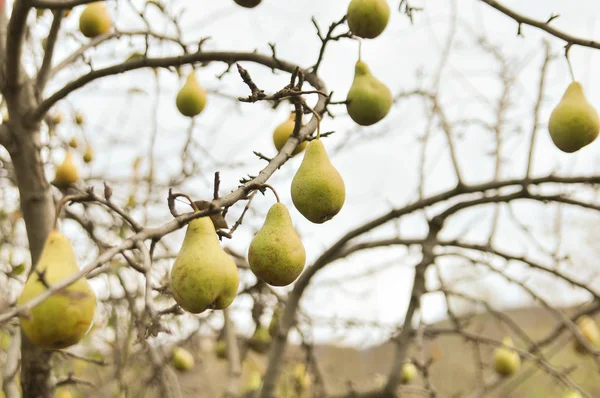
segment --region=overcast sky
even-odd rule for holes
[[[499,64],[476,43],[482,35],[490,44],[499,48],[518,75],[506,136],[504,176],[523,176],[533,106],[543,54],[542,39],[549,39],[556,54],[561,54],[564,43],[532,28],[523,27],[523,37],[517,37],[517,23],[477,0],[438,1],[412,0],[413,5],[424,7],[412,24],[406,16],[394,10],[388,28],[379,38],[362,42],[362,57],[374,74],[396,93],[421,88],[430,89],[451,25],[454,3],[457,24],[451,54],[441,77],[439,91],[442,104],[451,120],[477,118],[492,121],[494,102],[501,91],[498,79]],[[360,129],[346,116],[344,107],[332,108],[337,118],[323,121],[323,131],[337,131],[325,143],[346,183],[348,199],[343,210],[331,222],[314,226],[293,209],[291,216],[306,245],[309,263],[347,230],[416,198],[420,144],[427,122],[422,101],[413,99],[399,102],[385,120],[374,126]],[[270,52],[268,41],[276,44],[278,57],[308,67],[315,62],[320,45],[310,19],[314,15],[323,29],[344,15],[348,0],[266,0],[256,9],[246,10],[229,1],[191,0],[179,3],[187,8],[182,23],[188,41],[210,36],[204,50],[225,50]],[[403,320],[412,284],[412,266],[418,259],[418,252],[408,257],[404,249],[370,251],[333,264],[316,277],[301,306],[314,317],[358,318],[393,325]],[[151,71],[144,70],[105,79],[79,91],[58,107],[68,112],[73,108],[84,111],[89,121],[85,134],[98,152],[91,173],[107,170],[114,175],[128,175],[133,157],[147,153],[157,89]],[[246,167],[223,172],[222,194],[236,187],[238,179],[247,174],[256,174],[265,164],[252,154],[253,149],[272,156],[271,130],[287,118],[289,107],[285,105],[274,111],[265,104],[241,104],[212,94],[204,113],[197,117],[194,138],[205,147],[213,160],[246,163]],[[165,181],[180,164],[179,156],[190,121],[178,114],[173,101],[182,79],[165,71],[160,72],[157,152],[160,158],[158,174]],[[553,13],[561,15],[551,24],[574,35],[598,39],[595,21],[600,5],[597,1],[505,0],[503,4],[533,18],[545,20]],[[540,128],[533,175],[598,171],[598,141],[574,155],[565,155],[553,147],[544,126]],[[484,129],[468,128],[457,143],[459,160],[467,183],[485,181],[493,175],[494,165],[488,153],[493,147],[493,137]],[[352,82],[358,48],[357,41],[345,40],[330,44],[320,74],[336,100],[343,100]],[[452,188],[455,182],[443,134],[436,128],[428,152],[426,193]],[[600,82],[592,72],[598,69],[598,51],[576,47],[571,50],[571,61],[591,103],[600,107]],[[517,215],[550,250],[556,242],[551,235],[556,208],[550,207],[515,205]],[[466,230],[465,238],[485,242],[493,212],[488,208],[464,213],[449,223],[445,238]],[[249,94],[236,72],[219,81],[214,77],[225,69],[220,63],[197,70],[198,79],[206,88],[237,97]],[[563,250],[576,252],[584,269],[591,252],[581,243],[587,228],[580,222],[590,216],[580,212],[565,211],[566,226]],[[566,61],[560,57],[551,65],[542,116],[544,122],[570,82]],[[246,221],[229,244],[243,253],[274,199],[268,196],[255,199],[255,215]],[[210,197],[212,173],[218,170],[206,154],[198,153],[204,172],[184,187],[195,197]],[[270,91],[278,90],[290,80],[288,75],[243,62],[260,88]],[[536,253],[531,244],[508,223],[500,223],[497,242],[518,254]],[[301,155],[291,161],[271,179],[283,200],[292,210],[289,190],[290,180],[301,161]],[[491,302],[499,306],[524,304],[528,296],[496,280]],[[442,298],[433,296],[424,299],[424,316],[428,322],[442,317],[445,310]],[[407,217],[399,226],[404,236],[420,236],[426,228],[419,217]],[[116,54],[129,55],[128,44],[98,51],[93,58],[99,64],[112,63]],[[586,298],[561,285],[553,287],[553,301],[559,305]],[[369,328],[352,333],[348,341],[373,343],[386,335]],[[344,278],[394,260],[394,266],[369,277],[342,284]],[[125,11],[119,13],[120,28],[135,28]],[[156,211],[156,223],[170,218],[166,204]],[[66,71],[47,91],[52,92],[62,80],[72,78],[73,71]],[[56,59],[61,59],[74,45],[70,38]],[[115,190],[115,197],[125,199],[130,192],[124,187]],[[329,330],[317,329],[317,338],[333,338]],[[391,236],[394,227],[378,230],[375,236]],[[172,247],[178,247],[183,231],[173,234]],[[66,21],[66,27],[76,27],[76,13]],[[132,87],[143,89],[147,94],[127,94]],[[449,270],[461,271],[461,266],[445,262]],[[342,151],[333,151],[344,142],[352,143]],[[237,299],[235,306],[243,308],[247,303]],[[396,10],[400,1],[387,1]],[[240,324],[246,324],[249,316],[241,316]],[[74,132],[65,129],[59,133],[68,136]],[[165,47],[153,55],[167,54]],[[490,286],[489,278],[479,285]],[[516,266],[515,275],[524,275]],[[590,222],[599,223],[597,215]]]

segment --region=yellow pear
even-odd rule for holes
[[[347,111],[350,117],[358,124],[362,126],[367,126],[375,124],[384,118],[390,111],[393,101],[392,94],[388,87],[376,78],[371,72],[367,64],[362,61],[358,61],[355,66],[355,74],[353,82],[347,96]]]
[[[402,368],[402,371],[401,380],[403,384],[408,384],[413,380],[414,380],[417,375],[417,370],[416,366],[412,363],[408,362],[410,363],[405,363]]]
[[[266,353],[272,340],[267,328],[261,325],[258,325],[253,335],[249,341],[250,348],[259,353]]]
[[[334,217],[341,209],[345,201],[345,185],[341,176],[331,163],[324,146],[319,138],[311,141],[307,147],[303,160],[291,183],[291,197],[296,208],[305,218],[314,223],[323,223]]]
[[[598,136],[600,129],[600,119],[597,112],[594,108],[587,100],[584,94],[583,88],[579,82],[573,82],[568,87],[561,100],[551,114],[548,125],[550,136],[557,148],[564,152],[569,153],[575,152],[593,142]]]
[[[259,390],[261,386],[262,382],[262,377],[260,373],[256,370],[251,370],[249,375],[247,377],[242,392],[245,394],[253,392]]]
[[[243,7],[248,8],[253,8],[257,6],[261,3],[262,0],[234,0],[235,3]]]
[[[349,5],[347,12],[347,19],[348,25],[352,33],[357,36],[363,38],[372,39],[380,35],[385,29],[388,23],[390,16],[390,8],[386,0],[352,0]]]
[[[223,339],[218,339],[216,343],[215,350],[216,356],[221,359],[225,359],[227,356],[227,345],[225,340]]]
[[[20,318],[22,332],[34,343],[44,348],[51,349],[60,349],[76,344],[85,336],[93,320],[96,304],[96,297],[85,277],[81,279],[54,294]],[[67,237],[57,231],[52,231],[48,237],[34,271],[29,277],[17,302],[18,305],[23,305],[46,291],[48,285],[55,285],[80,270],[77,266],[73,249]],[[44,275],[41,281],[39,274]]]
[[[176,105],[180,113],[185,116],[192,117],[197,115],[202,112],[206,104],[207,98],[205,89],[199,84],[193,71],[187,78],[185,83],[176,96]]]
[[[505,347],[499,347],[495,350],[494,357],[494,364],[496,372],[500,375],[504,376],[508,376],[512,375],[518,371],[520,367],[521,362],[519,354],[517,352]],[[511,337],[505,337],[503,340],[503,344],[509,347],[514,347]]]
[[[79,20],[79,26],[80,30],[85,37],[91,38],[108,33],[111,28],[112,24],[111,18],[105,5],[103,2],[94,2],[87,5],[81,14]]]
[[[74,162],[73,157],[70,151],[67,151],[64,159],[62,163],[56,168],[55,177],[53,184],[58,187],[65,189],[79,180],[79,175],[78,170]]]
[[[584,315],[577,320],[577,324],[579,329],[581,333],[584,337],[592,346],[599,347],[600,345],[600,331],[595,323],[593,319],[588,316]],[[588,351],[576,338],[574,341],[575,348],[578,352],[585,353]]]
[[[237,267],[234,261],[221,247],[213,224],[210,217],[203,217],[191,221],[188,226],[186,234],[180,251],[177,256],[170,274],[170,285],[176,302],[185,310],[192,313],[200,313],[208,309],[225,309],[232,303],[236,296],[239,283],[239,277]]]
[[[273,286],[286,286],[295,281],[304,268],[306,257],[305,249],[299,236],[293,226],[289,212],[286,206],[281,203],[277,203],[272,206],[267,214],[264,224],[252,240],[248,252],[248,261],[251,271],[260,279]]]
[[[297,393],[301,393],[307,391],[310,387],[312,383],[310,375],[307,371],[305,365],[302,363],[297,363],[294,367],[293,376],[295,389]]]
[[[194,359],[191,353],[185,349],[180,347],[174,347],[172,353],[172,363],[175,369],[184,371],[192,369],[194,366]]]
[[[93,161],[94,157],[94,152],[92,147],[88,145],[83,155],[83,160],[85,163],[89,163]]]
[[[294,130],[295,124],[295,112],[292,112],[288,120],[279,125],[273,132],[273,141],[274,145],[278,152],[281,150]],[[303,151],[309,142],[305,141],[300,143],[292,153],[292,157]]]

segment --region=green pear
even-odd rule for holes
[[[261,386],[262,382],[262,377],[260,373],[256,370],[251,370],[250,373],[247,378],[245,384],[243,388],[243,393],[250,393],[259,390]]]
[[[402,373],[401,380],[403,384],[409,384],[415,378],[417,374],[417,370],[416,366],[412,363],[408,362],[410,363],[405,363],[402,368]]]
[[[179,347],[174,347],[172,353],[172,363],[175,369],[183,371],[189,370],[194,367],[194,359],[191,353],[183,348]]]
[[[272,340],[267,328],[261,325],[258,325],[253,335],[249,341],[249,345],[251,349],[259,353],[266,353]]]
[[[207,99],[206,91],[198,82],[194,71],[187,77],[186,81],[176,96],[176,106],[181,114],[188,117],[193,117],[201,113],[205,107]]]
[[[521,362],[519,354],[517,352],[505,347],[499,347],[495,350],[494,359],[494,363],[495,369],[498,374],[502,376],[508,376],[512,375],[518,371],[520,367]],[[509,347],[514,347],[511,337],[505,337],[503,340],[503,344]]]
[[[253,8],[257,6],[261,3],[262,0],[234,0],[236,4],[246,8]]]
[[[569,153],[575,152],[593,142],[598,136],[600,129],[600,119],[597,112],[594,108],[587,100],[584,94],[582,86],[579,82],[573,82],[568,87],[561,100],[551,114],[548,125],[550,136],[557,148],[564,152]]]
[[[278,152],[281,150],[294,130],[295,124],[295,112],[292,112],[288,120],[279,125],[273,132],[273,142]],[[292,153],[292,157],[303,151],[309,142],[305,141],[300,143]]]
[[[305,218],[314,223],[323,223],[334,217],[341,209],[345,201],[345,185],[341,176],[331,163],[321,140],[317,139],[311,141],[307,147],[303,160],[291,184],[291,197],[296,208]]]
[[[580,332],[589,343],[593,346],[600,347],[600,331],[595,323],[593,319],[588,316],[584,315],[577,320],[577,324]],[[578,352],[582,353],[586,353],[587,349],[576,339],[574,341],[575,348]]]
[[[170,284],[173,295],[177,303],[185,310],[192,313],[200,313],[208,309],[225,309],[232,303],[236,296],[239,283],[239,277],[237,267],[234,261],[221,247],[213,224],[210,217],[201,217],[190,222],[180,251],[177,256],[170,274]]]
[[[86,278],[82,278],[67,287],[56,292],[47,299],[20,317],[21,330],[32,342],[44,348],[51,349],[59,349],[68,347],[77,343],[83,338],[89,329],[93,320],[96,306],[96,298]],[[33,272],[29,277],[17,302],[18,305],[23,305],[46,291],[48,285],[52,286],[69,277],[79,271],[71,244],[66,237],[57,231],[52,231],[46,241],[42,252]],[[39,274],[43,275],[42,281]]]
[[[273,286],[286,286],[295,281],[304,268],[306,257],[305,249],[299,236],[293,226],[289,212],[285,205],[277,203],[272,206],[267,214],[264,224],[252,240],[248,252],[248,260],[251,271],[260,279]]]
[[[349,5],[347,12],[347,22],[352,33],[356,36],[363,38],[372,39],[380,35],[385,29],[388,23],[390,16],[390,8],[386,0],[352,0]]]
[[[279,327],[279,323],[283,314],[283,307],[279,304],[275,309],[271,318],[268,329],[270,336],[273,337],[276,335]]]
[[[89,38],[93,38],[103,34],[108,33],[112,26],[111,18],[103,2],[94,2],[87,5],[82,13],[81,13],[79,21],[79,28],[83,35]]]
[[[355,74],[353,82],[347,96],[347,111],[350,117],[358,124],[362,126],[367,126],[372,125],[383,119],[390,111],[393,101],[392,94],[388,87],[376,78],[371,72],[367,64],[362,61],[358,61],[355,66]]]
[[[67,152],[63,161],[56,169],[55,174],[55,178],[52,183],[56,186],[60,188],[64,189],[68,188],[71,184],[75,184],[79,179],[79,175],[78,170],[74,162],[73,157],[70,151]]]

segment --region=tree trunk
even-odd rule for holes
[[[23,131],[13,131],[14,141],[14,147],[10,151],[20,195],[20,207],[26,226],[31,256],[32,268],[36,263],[41,253],[45,241],[53,226],[55,210],[49,184],[46,179],[40,154],[40,141],[39,132]],[[49,398],[53,396],[54,387],[51,382],[50,351],[42,349],[31,343],[26,336],[22,335],[21,352],[21,384],[24,397],[37,398]]]

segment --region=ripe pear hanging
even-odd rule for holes
[[[305,218],[314,223],[323,223],[334,217],[341,209],[345,201],[345,185],[341,176],[332,164],[320,139],[314,139],[308,145],[303,160],[291,183],[291,197],[296,208]]]
[[[261,3],[262,0],[234,0],[235,3],[245,8],[253,8],[257,6]]]
[[[20,317],[21,329],[32,342],[46,349],[61,349],[78,343],[85,335],[89,329],[93,320],[96,306],[96,298],[86,278],[82,278],[67,287],[56,292],[40,304],[36,306],[28,313]],[[34,271],[29,277],[17,302],[18,305],[23,305],[47,290],[47,285],[51,286],[60,282],[80,270],[77,266],[73,249],[68,239],[57,231],[52,231],[48,237]],[[42,281],[39,274],[43,275]]]
[[[70,151],[67,152],[63,161],[56,169],[55,175],[55,179],[53,180],[53,184],[61,189],[65,189],[79,180],[79,174],[76,166],[74,162],[73,157]]]
[[[577,325],[580,332],[583,336],[592,346],[596,347],[600,347],[600,331],[598,327],[592,318],[584,315],[580,317],[577,321]],[[575,348],[578,352],[586,354],[587,350],[576,338],[574,341]]]
[[[274,145],[278,152],[281,150],[294,130],[295,124],[295,112],[292,112],[288,120],[279,125],[273,132],[273,141]],[[292,157],[303,151],[309,142],[305,141],[300,143],[292,153]]]
[[[590,144],[597,138],[600,131],[600,119],[597,112],[594,108],[587,100],[584,94],[583,88],[579,82],[573,82],[568,87],[560,102],[553,111],[549,119],[548,128],[551,138],[557,148],[566,153],[573,153]]]
[[[304,268],[306,257],[305,250],[301,240],[293,226],[289,212],[285,205],[276,202],[271,208],[267,214],[264,224],[253,239],[249,247],[248,260],[251,271],[260,279],[273,286],[286,286],[295,281]]]
[[[172,351],[172,363],[176,370],[185,371],[189,370],[193,368],[195,363],[194,358],[190,352],[185,349],[181,347],[174,347]]]
[[[494,357],[494,361],[495,369],[498,374],[502,376],[509,376],[515,373],[519,370],[521,362],[519,354],[517,352],[505,347],[498,347],[495,351]],[[511,337],[505,337],[503,340],[503,344],[509,347],[514,347]]]
[[[237,267],[234,261],[221,247],[212,221],[210,217],[203,217],[190,222],[180,251],[175,260],[170,276],[170,284],[173,295],[177,303],[185,310],[195,314],[200,313],[208,309],[225,309],[232,303],[236,296],[239,283],[239,277]]]
[[[266,353],[272,340],[267,328],[259,324],[255,330],[254,334],[249,341],[249,347],[253,350],[258,353]]]
[[[359,60],[355,66],[355,74],[353,82],[347,96],[347,111],[350,117],[358,124],[364,126],[372,125],[380,121],[389,113],[393,101],[392,94],[388,87],[380,81],[373,75],[365,62]]]
[[[207,99],[206,91],[198,82],[194,71],[187,78],[185,83],[177,94],[176,101],[176,106],[181,114],[188,117],[193,117],[201,113],[205,107]]]
[[[386,0],[352,0],[349,5],[347,12],[347,22],[352,33],[356,36],[363,38],[372,39],[380,35],[385,29],[388,23],[390,16],[390,8]]]
[[[112,22],[109,14],[103,2],[97,2],[88,4],[80,16],[79,23],[79,28],[83,35],[89,38],[92,38],[109,32],[112,26]]]

